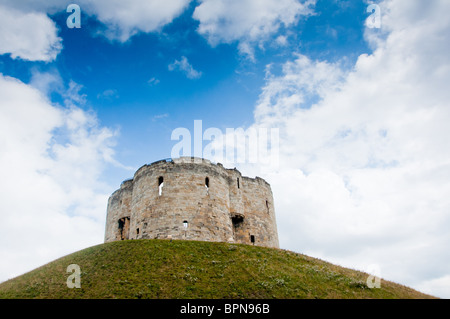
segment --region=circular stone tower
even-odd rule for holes
[[[273,247],[279,247],[272,192],[269,184],[260,177],[252,178],[242,176],[238,169],[225,169],[221,163],[213,164],[208,160],[191,157],[182,157],[174,160],[161,160],[139,168],[132,179],[123,182],[118,190],[111,195],[108,201],[105,242],[130,239],[143,239],[166,238],[209,241],[231,242]]]

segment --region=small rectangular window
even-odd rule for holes
[[[250,239],[251,243],[253,243],[254,245],[255,241],[255,236],[254,235],[250,235]]]
[[[237,184],[238,190],[240,187],[240,185],[239,178],[237,178]]]

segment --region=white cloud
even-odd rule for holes
[[[430,294],[435,294],[443,296],[448,296],[448,288],[450,285],[450,275],[447,275],[440,278],[437,278],[426,281],[422,283],[418,286],[419,289],[424,292]]]
[[[83,0],[80,3],[81,8],[94,15],[109,28],[104,33],[109,39],[116,39],[125,42],[132,36],[138,32],[147,32],[159,31],[163,26],[172,22],[172,20],[182,13],[190,2],[190,0],[168,0],[164,1],[154,0],[134,0],[130,1],[114,0],[91,1]]]
[[[0,234],[0,242],[9,244],[0,246],[0,257],[3,261],[0,266],[1,281],[30,270],[65,254],[102,242],[104,231],[105,204],[111,190],[100,182],[100,175],[106,163],[115,164],[113,157],[113,142],[115,133],[104,127],[100,127],[94,115],[83,110],[72,103],[77,100],[73,83],[70,95],[71,106],[67,107],[51,105],[44,94],[31,86],[12,78],[0,74],[0,94],[2,98],[2,106],[0,110],[0,173],[2,180],[0,187],[0,212],[3,228]]]
[[[192,17],[200,22],[198,32],[207,38],[210,44],[214,46],[220,43],[230,43],[238,40],[240,52],[252,58],[255,44],[260,46],[284,26],[289,27],[295,24],[301,16],[313,14],[313,8],[316,0],[201,0]],[[80,0],[76,3],[80,6],[82,15],[95,16],[106,28],[96,31],[111,40],[125,42],[138,32],[159,32],[165,25],[169,24],[186,10],[192,0],[167,0],[163,2],[156,0],[132,0],[128,1],[116,0]],[[65,12],[68,3],[54,0],[48,1],[24,1],[4,0],[4,11],[14,12],[16,17],[6,14],[2,24],[6,29],[5,34],[15,23],[11,22],[20,15],[29,18],[26,23],[22,21],[20,30],[29,30],[30,25],[34,25],[33,32],[38,33],[39,37],[33,36],[34,41],[45,40],[50,43],[43,42],[40,46],[48,45],[49,49],[48,55],[50,60],[61,50],[60,39],[52,35],[44,38],[43,34],[53,32],[54,24],[44,13],[53,14],[57,12]],[[280,35],[277,41],[278,45],[285,45],[286,35]],[[37,22],[43,27],[37,28]]]
[[[275,42],[280,46],[286,46],[287,44],[287,36],[281,35],[279,36],[275,39]]]
[[[31,71],[32,76],[29,85],[37,89],[47,96],[53,92],[63,93],[64,90],[63,85],[63,81],[61,77],[59,72],[55,69],[53,69],[47,72],[41,72],[36,68],[32,68]]]
[[[116,89],[107,89],[97,95],[97,99],[104,99],[109,100],[116,99],[120,96],[119,95]]]
[[[207,38],[211,45],[238,41],[240,53],[253,57],[254,44],[261,45],[284,26],[288,27],[294,25],[300,17],[310,15],[316,0],[204,0],[196,7],[192,17],[200,22],[198,32]],[[106,28],[97,32],[109,39],[125,42],[138,32],[159,32],[165,25],[169,24],[186,10],[192,0],[167,0],[163,2],[156,0],[132,0],[128,1],[116,0],[80,0],[76,3],[80,6],[82,15],[95,16]],[[51,58],[61,50],[60,39],[53,35],[44,38],[43,34],[53,32],[54,25],[45,13],[65,12],[68,4],[57,0],[45,1],[23,1],[5,0],[3,10],[16,13],[14,17],[6,13],[2,25],[6,27],[5,32],[14,26],[13,19],[20,15],[28,18],[27,23],[21,22],[21,33],[25,30],[29,30],[30,25],[34,25],[33,31],[39,35],[33,37],[34,41],[41,40],[47,40],[41,46],[46,45],[50,48],[48,54]],[[277,39],[279,44],[284,45],[286,39],[284,34]],[[43,27],[37,28],[37,22]]]
[[[299,17],[312,14],[312,8],[315,4],[315,0],[302,1],[293,0],[202,0],[200,5],[196,7],[193,17],[200,22],[198,32],[207,38],[210,44],[214,46],[220,43],[230,43],[236,41],[240,42],[240,52],[251,57],[253,56],[253,44],[266,41],[268,37],[278,32],[282,26],[290,26],[294,24],[298,21]]]
[[[169,71],[175,71],[175,70],[183,72],[189,79],[198,79],[202,76],[202,72],[194,69],[185,56],[182,56],[180,60],[176,60],[171,64],[168,67]]]
[[[150,78],[147,82],[149,86],[154,86],[160,83],[160,80],[154,77]]]
[[[157,120],[163,119],[169,117],[169,114],[168,113],[164,113],[162,114],[158,114],[152,117],[152,121],[154,122],[155,121],[159,121]]]
[[[382,30],[366,29],[366,38],[374,47],[373,54],[360,56],[352,70],[345,70],[338,64],[312,60],[302,55],[284,64],[280,75],[273,75],[268,67],[267,81],[255,110],[255,127],[280,127],[280,168],[276,171],[267,171],[262,175],[272,184],[277,212],[281,246],[350,267],[364,270],[371,263],[380,267],[382,277],[443,297],[450,297],[448,282],[450,258],[448,250],[450,219],[450,110],[448,106],[450,92],[447,88],[450,78],[450,43],[443,40],[450,38],[450,20],[445,17],[450,7],[449,1],[426,2],[401,0],[380,2],[382,13]],[[246,172],[252,172],[252,168],[241,168]]]
[[[170,23],[186,9],[191,0],[130,0],[126,1],[118,0],[80,0],[76,2],[80,7],[82,15],[96,16],[98,20],[104,24],[106,28],[98,32],[111,40],[117,40],[122,42],[126,42],[134,35],[140,32],[148,33],[158,31],[165,25]],[[58,12],[66,12],[67,7],[70,2],[55,0],[46,1],[42,0],[32,1],[26,1],[4,0],[4,4],[10,8],[14,8],[21,11],[36,15],[36,12],[45,17],[45,12],[52,14]],[[39,30],[34,23],[34,33]]]
[[[47,17],[45,13],[31,12],[24,12],[1,5],[0,6],[0,54],[10,54],[13,59],[18,58],[31,61],[44,61],[48,62],[54,60],[62,48],[62,39],[57,36],[58,31],[53,21]]]

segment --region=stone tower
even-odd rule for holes
[[[182,157],[174,160],[161,160],[139,168],[132,179],[123,182],[118,190],[111,195],[108,201],[105,242],[129,239],[141,239],[165,238],[243,243],[271,247],[279,247],[273,198],[270,185],[260,177],[252,178],[242,176],[238,169],[225,169],[221,163],[213,164],[208,160],[190,157]]]

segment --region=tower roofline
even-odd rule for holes
[[[133,177],[122,182],[122,184],[129,182],[131,182],[139,176],[142,171],[147,168],[154,167],[168,163],[179,164],[195,164],[216,167],[225,172],[229,172],[233,171],[239,174],[240,177],[249,181],[255,182],[262,182],[269,186],[271,185],[264,179],[258,176],[252,177],[247,176],[243,175],[236,167],[232,168],[226,168],[222,163],[218,162],[216,163],[204,158],[199,157],[187,156],[183,156],[178,158],[167,158],[155,161],[149,164],[144,164],[138,169],[136,171]]]

